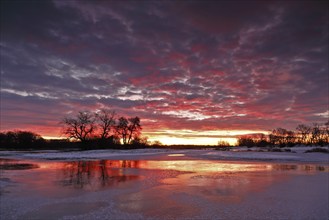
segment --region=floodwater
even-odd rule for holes
[[[171,154],[168,160],[103,160],[81,161],[49,161],[0,159],[0,213],[1,219],[151,219],[328,219],[328,180],[329,166],[316,164],[304,164],[257,162],[227,161],[175,159],[185,155]]]

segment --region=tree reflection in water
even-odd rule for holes
[[[117,161],[103,160],[98,161],[77,161],[67,162],[63,164],[62,170],[62,175],[63,180],[59,182],[64,186],[72,186],[75,188],[79,188],[90,189],[94,190],[117,185],[120,183],[139,178],[139,175],[128,174],[126,169],[122,168],[139,168],[141,161],[129,161],[125,160]]]

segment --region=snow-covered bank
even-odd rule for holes
[[[304,153],[308,150],[314,149],[316,147],[295,147],[290,149],[292,152],[263,152],[262,149],[254,148],[249,149],[245,148],[234,148],[234,150],[228,151],[222,151],[211,149],[198,150],[188,149],[181,150],[167,149],[146,149],[124,150],[99,150],[77,151],[64,152],[55,150],[41,151],[0,151],[0,158],[21,159],[35,159],[58,160],[86,160],[109,159],[145,160],[151,159],[156,159],[165,160],[175,156],[175,159],[200,159],[223,160],[258,160],[263,161],[308,162],[312,162],[329,163],[329,154],[323,153]],[[327,146],[322,148],[328,148]]]
[[[265,161],[272,161],[295,162],[307,162],[324,163],[329,164],[329,153],[312,152],[314,153],[306,153],[306,152],[319,147],[313,146],[315,147],[307,146],[299,146],[301,147],[285,148],[281,149],[283,152],[269,152],[270,148],[258,148],[256,147],[252,148],[240,147],[236,147],[230,150],[231,151],[210,150],[206,152],[200,152],[199,156],[205,159],[232,160],[242,160]],[[328,146],[321,148],[328,149]]]
[[[110,150],[98,150],[76,151],[64,151],[66,152],[56,150],[36,151],[0,151],[0,157],[3,158],[31,159],[36,159],[59,160],[79,160],[100,159],[111,159],[131,157],[136,157],[137,160],[141,157],[145,157],[153,155],[164,154],[169,150],[155,149],[146,149],[124,150]]]
[[[329,154],[319,153],[302,153],[280,152],[251,152],[253,151],[247,152],[236,152],[218,151],[214,151],[201,155],[204,157],[208,159],[213,159],[244,160],[251,160],[270,161],[301,162],[315,162],[328,163],[329,161]]]

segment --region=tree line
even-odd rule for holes
[[[149,145],[147,138],[142,136],[141,132],[142,130],[141,121],[139,117],[118,117],[114,110],[104,109],[96,112],[83,111],[78,112],[75,116],[68,116],[63,118],[60,122],[62,126],[62,133],[68,138],[57,140],[45,140],[38,134],[28,131],[17,131],[0,132],[0,147],[5,148],[9,147],[14,148],[78,148],[82,147],[87,148],[122,148],[122,145],[129,148],[144,147]],[[259,134],[246,135],[238,137],[237,145],[251,147],[255,146],[262,147],[271,146],[286,147],[291,147],[297,145],[316,145],[320,146],[329,145],[329,121],[323,124],[314,123],[310,125],[301,124],[297,126],[295,130],[290,130],[283,128],[278,128],[274,129],[267,135],[261,133]],[[156,147],[166,147],[156,140],[151,146]],[[229,144],[219,142],[217,147],[229,146]]]
[[[297,145],[316,145],[323,146],[329,144],[329,121],[323,124],[315,123],[311,125],[299,124],[295,130],[290,130],[283,128],[277,128],[272,130],[269,135],[261,134],[252,135],[248,135],[242,136],[238,138],[238,146],[245,146],[249,147],[256,146],[261,147],[268,146],[291,147]]]
[[[84,143],[96,142],[101,145],[118,144],[129,145],[146,144],[146,139],[141,136],[141,129],[142,131],[141,121],[139,117],[123,117],[125,116],[118,117],[114,111],[107,109],[103,109],[96,112],[84,111],[80,111],[76,116],[70,117],[65,117],[61,122],[63,129],[62,133],[72,140],[77,141]]]
[[[62,129],[61,133],[68,139],[52,140],[46,140],[40,136],[40,135],[30,131],[21,131],[17,130],[5,132],[0,132],[0,147],[5,148],[9,147],[14,148],[64,148],[109,148],[119,148],[123,145],[126,147],[133,147],[133,148],[146,146],[147,142],[147,138],[141,135],[142,128],[140,117],[118,117],[115,111],[108,109],[103,109],[97,112],[81,111],[73,116],[67,116],[60,120],[60,124],[62,125]]]
[[[28,148],[37,147],[43,147],[46,141],[40,135],[33,132],[27,131],[10,131],[6,132],[0,132],[0,147]]]

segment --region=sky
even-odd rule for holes
[[[114,109],[120,116],[140,116],[144,135],[167,144],[216,144],[218,140],[230,140],[240,134],[265,132],[278,127],[293,129],[299,124],[324,123],[329,119],[328,38],[328,1],[191,1],[88,1],[52,0],[46,1],[1,0],[1,33],[0,37],[1,61],[1,131],[18,129],[32,131],[47,137],[61,137],[61,126],[59,122],[65,117],[85,110],[94,111],[104,108]]]

